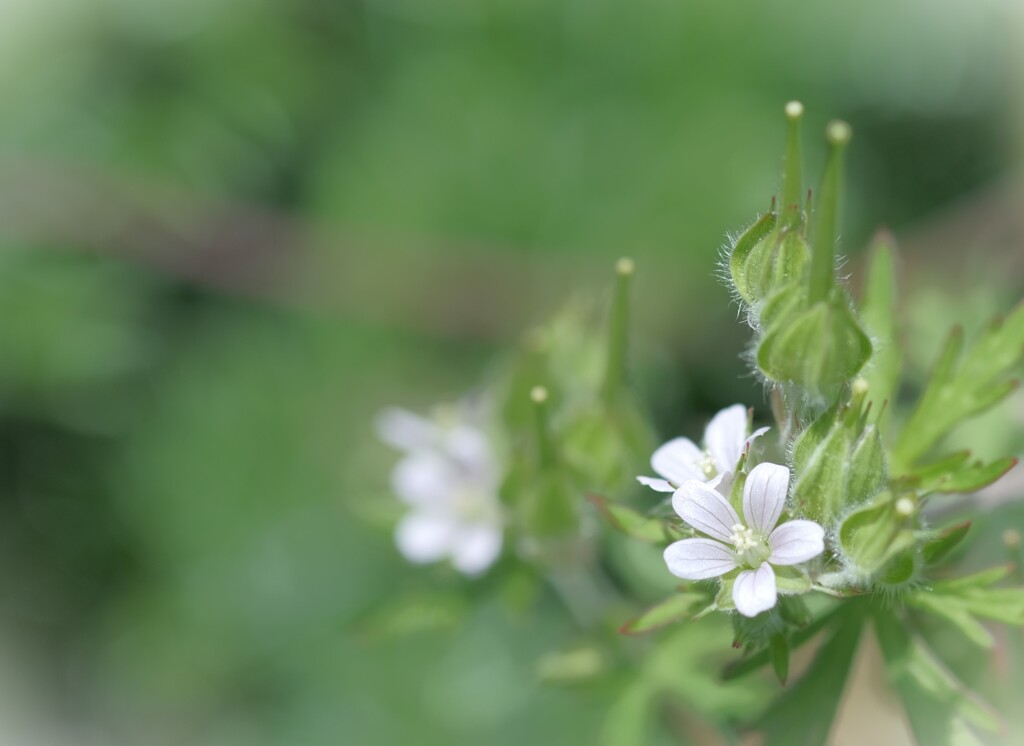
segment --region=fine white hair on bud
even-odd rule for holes
[[[784,112],[787,117],[791,119],[795,119],[800,117],[803,115],[804,109],[803,105],[800,101],[794,100],[790,100],[785,106]]]
[[[909,517],[913,515],[916,507],[914,501],[910,498],[905,496],[898,499],[895,504],[895,512],[902,517]]]
[[[620,275],[626,276],[634,274],[635,269],[635,264],[634,260],[628,257],[623,257],[618,260],[616,264],[616,272]]]
[[[533,387],[530,393],[530,397],[533,402],[539,404],[545,403],[548,398],[548,391],[546,387],[538,385]]]

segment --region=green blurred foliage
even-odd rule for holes
[[[665,435],[697,431],[706,414],[740,398],[759,405],[752,382],[738,379],[742,334],[711,274],[724,230],[743,226],[775,187],[782,101],[799,97],[808,105],[807,133],[837,115],[855,124],[845,249],[855,253],[880,219],[897,230],[1007,171],[1012,48],[1021,20],[1003,5],[866,1],[858,4],[739,3],[410,0],[192,0],[171,5],[148,0],[11,2],[0,37],[0,445],[0,634],[25,657],[0,652],[3,683],[42,699],[57,744],[459,744],[670,743],[705,732],[691,723],[724,723],[756,714],[769,690],[754,680],[729,693],[702,684],[730,655],[730,635],[709,624],[598,649],[604,664],[585,685],[541,683],[539,670],[588,639],[550,587],[510,557],[476,584],[443,567],[411,568],[398,557],[389,534],[398,509],[387,484],[394,456],[373,440],[370,422],[384,404],[423,408],[471,389],[507,340],[425,332],[393,297],[409,289],[444,301],[475,284],[426,288],[404,259],[424,254],[442,264],[509,254],[528,271],[516,292],[538,322],[554,310],[531,300],[552,262],[564,257],[583,273],[625,252],[638,258],[635,377]],[[64,172],[116,180],[175,215],[184,194],[202,207],[237,203],[361,238],[354,249],[330,242],[294,260],[329,287],[343,282],[344,260],[382,267],[394,280],[362,297],[397,311],[338,313],[266,293],[234,294],[202,274],[149,263],[144,230],[100,257],[95,224],[75,224],[83,240],[23,240],[14,203],[25,174]],[[603,536],[611,577],[652,603],[672,587],[656,550]],[[941,298],[925,298],[914,310],[908,365],[922,372],[953,317]],[[981,455],[1020,442],[1020,414],[986,419],[971,447]],[[1003,527],[1024,524],[1016,504],[979,525],[978,553],[994,552]],[[935,642],[967,682],[985,676],[973,651]],[[66,223],[67,198],[54,192],[35,205],[45,226]],[[678,292],[644,296],[645,265],[679,284]],[[653,308],[675,337],[652,339],[642,324]],[[1012,686],[982,680],[987,696],[1004,705]],[[965,303],[972,323],[993,301],[982,293]],[[635,662],[652,645],[664,646],[643,668]],[[623,602],[623,621],[641,611]],[[196,229],[181,215],[180,234]]]

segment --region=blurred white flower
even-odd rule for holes
[[[499,556],[503,540],[502,515],[498,495],[501,474],[490,442],[466,410],[454,407],[447,410],[435,421],[398,408],[388,408],[377,417],[376,426],[380,438],[405,454],[392,471],[392,486],[396,494],[411,509],[396,526],[395,539],[399,551],[410,563],[425,564],[449,558],[457,570],[467,575],[478,575],[492,565]]]
[[[682,519],[696,529],[711,537],[679,540],[665,549],[664,556],[669,571],[680,578],[698,580],[719,577],[737,568],[743,568],[734,581],[732,594],[736,609],[749,618],[775,606],[777,598],[775,573],[771,565],[792,565],[808,561],[824,551],[824,529],[810,520],[793,520],[776,527],[788,491],[789,471],[787,467],[763,462],[750,471],[744,486],[743,499],[744,522],[740,520],[733,508],[723,496],[703,482],[695,480],[685,482],[673,497],[673,507]]]
[[[710,483],[722,491],[727,491],[731,480],[731,474],[747,446],[771,428],[763,427],[747,437],[748,423],[747,409],[742,405],[738,404],[719,411],[705,428],[703,450],[688,438],[682,437],[671,440],[659,447],[651,457],[651,467],[660,478],[641,476],[636,477],[639,482],[660,492],[674,492],[684,483],[691,480]]]

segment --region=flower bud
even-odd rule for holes
[[[870,357],[872,348],[870,340],[854,314],[844,293],[836,290],[828,298],[787,316],[775,319],[771,327],[765,328],[765,334],[757,349],[757,365],[768,379],[777,383],[798,386],[813,399],[823,400],[834,397],[839,388],[859,372]]]
[[[913,552],[916,543],[915,520],[912,516],[906,516],[900,508],[902,497],[897,497],[890,492],[883,492],[867,505],[855,510],[844,519],[839,530],[839,551],[849,569],[863,578],[873,577],[891,585],[900,585],[910,579],[915,571],[916,562]]]
[[[730,264],[734,283],[741,297],[750,305],[767,298],[775,292],[801,283],[806,275],[810,260],[810,249],[800,230],[774,230],[760,238],[746,251],[734,251]],[[748,234],[744,234],[737,242],[737,249],[742,249],[741,243]],[[760,225],[756,223],[748,233]],[[764,217],[773,217],[770,213]]]
[[[795,476],[793,492],[794,500],[801,513],[820,523],[829,524],[849,506],[861,504],[875,495],[885,484],[886,468],[882,443],[876,425],[866,423],[867,408],[863,405],[867,390],[855,385],[853,398],[847,406],[831,408],[811,424],[798,438],[794,447],[793,464]]]

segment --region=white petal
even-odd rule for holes
[[[438,561],[449,554],[458,527],[451,517],[442,514],[414,511],[403,518],[396,527],[395,540],[400,553],[409,561],[420,564]]]
[[[705,476],[699,465],[703,457],[702,451],[690,440],[686,438],[676,438],[659,447],[652,456],[651,465],[655,472],[674,484],[679,485],[688,480],[695,479],[704,480]]]
[[[479,429],[466,425],[460,425],[453,428],[445,435],[445,452],[469,470],[476,472],[489,470],[494,459],[490,444],[485,434]]]
[[[691,480],[682,485],[674,494],[672,500],[673,507],[679,516],[694,528],[716,539],[729,543],[733,532],[733,527],[740,523],[738,516],[726,499],[715,490],[702,482]]]
[[[483,523],[462,528],[456,535],[452,549],[452,564],[462,573],[468,575],[478,575],[483,572],[493,564],[500,554],[503,539],[501,526]]]
[[[742,454],[747,435],[747,409],[742,405],[738,404],[717,413],[705,428],[705,445],[716,467],[719,472],[734,470]]]
[[[728,500],[730,495],[732,484],[734,480],[734,476],[732,472],[726,471],[719,474],[707,482],[707,486],[713,488]]]
[[[772,429],[766,426],[767,427],[762,427],[754,431],[746,440],[744,446],[744,450],[749,449],[752,444],[759,438]]]
[[[741,572],[736,578],[733,588],[733,600],[738,611],[745,616],[752,617],[775,606],[777,599],[775,574],[771,566],[765,561],[758,569]]]
[[[448,500],[457,488],[459,476],[451,462],[432,452],[426,451],[411,454],[400,461],[392,471],[392,487],[399,498],[410,505],[436,504]]]
[[[375,420],[375,428],[380,439],[399,450],[415,450],[430,447],[437,443],[442,433],[441,429],[433,422],[425,418],[401,408],[393,407],[384,410],[378,414]]]
[[[691,580],[698,580],[720,576],[736,567],[736,561],[730,549],[719,542],[708,539],[697,538],[680,540],[668,546],[664,552],[664,558],[670,572],[678,577]]]
[[[743,511],[747,526],[754,529],[765,537],[774,528],[782,512],[787,494],[790,474],[787,467],[766,462],[758,465],[751,470],[744,485],[743,504]]]
[[[638,482],[659,492],[673,492],[677,489],[666,480],[643,476],[636,477]]]
[[[792,520],[780,525],[768,536],[768,542],[771,552],[768,561],[777,565],[792,565],[807,561],[821,554],[824,550],[824,529],[817,523],[807,520]]]

